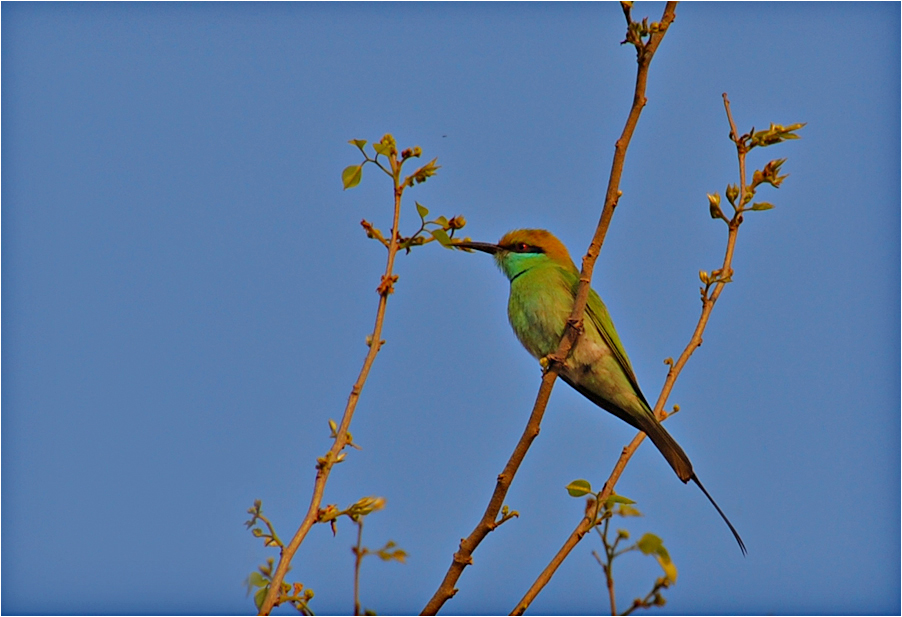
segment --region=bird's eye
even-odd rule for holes
[[[517,244],[517,250],[520,252],[528,252],[530,248],[528,244],[523,242]]]

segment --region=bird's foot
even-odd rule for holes
[[[553,366],[558,365],[562,365],[563,361],[560,357],[553,353],[547,355],[543,357],[539,360],[540,365],[544,373],[548,372]]]

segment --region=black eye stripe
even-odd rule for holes
[[[540,254],[545,252],[542,248],[534,245],[530,245],[524,242],[519,242],[508,245],[503,248],[512,252],[523,253],[535,253]]]

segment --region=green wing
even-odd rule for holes
[[[612,351],[616,360],[638,395],[649,408],[650,407],[641,390],[627,355],[617,333],[606,307],[595,290],[590,288],[586,311],[586,315],[599,332],[605,342]]]

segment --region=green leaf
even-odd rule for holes
[[[259,610],[262,606],[265,600],[269,588],[268,584],[267,586],[260,589],[254,596],[255,607]]]
[[[772,209],[774,208],[774,205],[767,202],[757,202],[752,205],[750,209],[754,211],[762,211]]]
[[[635,504],[636,502],[630,499],[620,495],[612,494],[605,501],[605,506],[611,507],[615,504]]]
[[[422,206],[419,202],[415,202],[417,211],[421,219],[426,219],[424,218],[428,215],[429,211],[426,207]]]
[[[578,498],[593,493],[591,485],[587,480],[579,479],[571,482],[565,487],[570,496]]]
[[[629,505],[621,505],[616,511],[615,513],[623,517],[639,517],[643,516],[641,512],[636,508]]]
[[[360,165],[353,165],[345,168],[342,174],[342,179],[345,190],[354,187],[360,183],[362,176],[362,164]]]
[[[252,572],[247,579],[247,583],[248,587],[262,587],[268,584],[265,578],[258,572]]]
[[[430,230],[430,234],[443,246],[447,248],[452,248],[452,242],[450,238],[444,230],[440,229]]]
[[[635,544],[643,554],[650,554],[654,556],[664,571],[666,578],[672,583],[676,583],[678,572],[660,538],[653,534],[647,533]]]
[[[660,555],[655,556],[661,566],[664,572],[666,577],[671,583],[675,583],[677,580],[678,572],[676,567],[670,559],[669,556],[665,557]]]
[[[637,543],[637,546],[642,553],[647,555],[650,554],[657,554],[659,550],[663,548],[662,540],[657,536],[650,533],[645,533]]]
[[[384,156],[389,156],[392,149],[392,144],[374,143],[373,147],[377,154],[380,154]]]
[[[367,142],[366,140],[352,139],[354,140],[349,140],[348,144],[349,143],[356,146],[357,147],[362,151]]]

